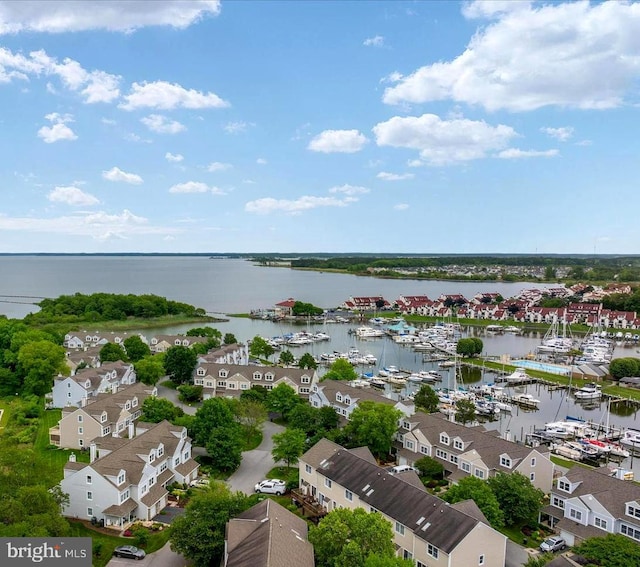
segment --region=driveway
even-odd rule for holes
[[[276,464],[271,455],[271,451],[273,447],[272,435],[284,431],[284,427],[269,421],[264,423],[263,428],[263,439],[260,445],[256,449],[242,453],[242,461],[240,466],[236,472],[229,478],[227,482],[234,491],[241,491],[247,494],[253,494],[255,484],[266,477],[266,475]]]
[[[522,567],[528,560],[531,555],[529,553],[526,548],[510,540],[507,540],[505,564],[505,567]]]
[[[185,413],[191,415],[195,414],[200,404],[197,404],[197,406],[192,406],[185,404],[178,399],[179,393],[175,390],[159,384],[157,386],[158,393],[158,397],[167,399],[177,406],[184,410]],[[161,382],[167,379],[167,377],[162,377],[159,382]]]
[[[143,559],[138,561],[122,558],[112,558],[107,565],[107,567],[122,567],[135,565],[137,567],[188,567],[191,563],[182,556],[172,551],[169,542],[159,550],[153,553],[149,554]]]

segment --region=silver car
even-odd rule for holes
[[[558,536],[551,536],[543,541],[538,548],[543,552],[553,552],[566,549],[566,541],[562,538]]]

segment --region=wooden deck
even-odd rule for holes
[[[322,505],[315,499],[312,496],[306,495],[298,489],[293,489],[291,492],[291,496],[292,500],[298,507],[302,508],[302,515],[316,522],[328,513]]]

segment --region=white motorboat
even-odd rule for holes
[[[361,326],[355,329],[355,333],[357,337],[362,338],[376,338],[384,336],[384,331],[381,329],[368,326]]]
[[[640,431],[628,429],[624,431],[622,438],[619,440],[620,444],[626,447],[630,447],[632,450],[636,450],[640,449]]]
[[[524,393],[519,393],[512,396],[512,401],[517,404],[532,407],[538,407],[540,400],[536,399],[532,394]]]
[[[601,398],[602,395],[601,386],[593,383],[589,383],[580,388],[574,392],[575,398],[579,400],[592,400]]]
[[[521,383],[530,381],[531,377],[521,368],[517,368],[510,374],[506,378],[507,383]]]

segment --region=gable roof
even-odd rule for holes
[[[307,540],[307,523],[271,499],[267,498],[229,521],[226,527],[227,556],[226,567],[313,567],[314,563],[313,547]]]
[[[153,394],[156,390],[154,386],[148,386],[139,382],[131,385],[120,388],[116,393],[105,393],[99,394],[94,398],[89,398],[87,405],[82,408],[85,413],[93,417],[103,425],[110,425],[116,422],[127,402],[137,398],[138,404],[135,408],[131,407],[129,411],[133,413],[137,410],[141,410],[144,400]],[[98,417],[105,411],[107,414],[107,421],[102,423]]]
[[[442,500],[407,482],[399,476],[390,474],[385,470],[363,459],[333,442],[323,439],[301,457],[301,461],[313,465],[321,474],[354,493],[365,503],[402,524],[420,538],[429,542],[449,554],[481,521],[449,505]]]

